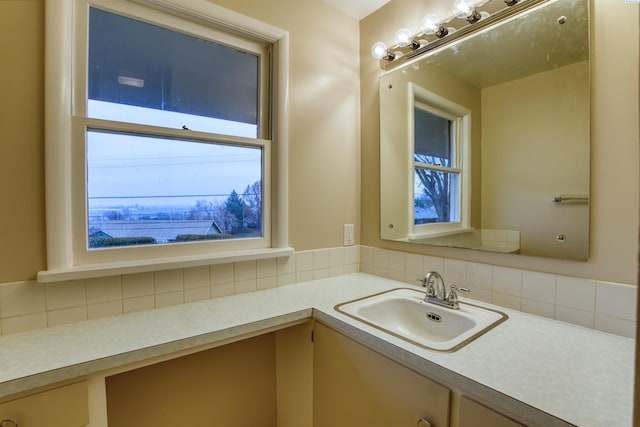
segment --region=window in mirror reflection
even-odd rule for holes
[[[461,171],[457,157],[456,118],[447,113],[421,103],[416,103],[414,113],[414,225],[422,224],[458,222],[460,218],[460,175]]]

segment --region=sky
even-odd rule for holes
[[[157,205],[191,205],[206,195],[224,195],[223,200],[233,190],[242,193],[246,187],[261,179],[262,149],[256,148],[215,144],[101,132],[90,130],[87,137],[88,191],[90,208],[143,204]],[[122,121],[181,129],[184,124],[192,130],[256,138],[257,126],[178,113],[97,101],[89,101],[89,116],[93,118]],[[172,197],[186,194],[196,196],[189,199]]]

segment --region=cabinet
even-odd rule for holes
[[[275,334],[270,333],[262,335],[106,377],[107,414],[109,427],[152,426],[250,426],[273,427],[277,426],[276,415]]]
[[[0,403],[0,420],[9,419],[15,420],[20,427],[80,427],[89,424],[88,403],[88,393],[86,381],[79,382]]]
[[[449,426],[450,390],[424,377],[317,322],[314,327],[313,388],[313,427],[415,427],[422,418],[429,421],[432,427],[444,427]]]
[[[518,423],[478,403],[463,396],[460,399],[460,405],[458,414],[459,420],[457,427],[524,427],[523,424]]]

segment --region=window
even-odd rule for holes
[[[286,209],[286,196],[274,193],[286,186],[286,169],[273,167],[286,153],[286,133],[273,123],[283,115],[286,74],[286,33],[225,10],[205,1],[170,0],[164,2],[116,0],[83,0],[47,3],[47,79],[46,124],[48,271],[38,274],[43,281],[98,275],[130,271],[152,270],[159,264],[175,266],[201,264],[230,257],[261,257],[289,252],[281,215]]]
[[[78,114],[86,127],[87,246],[89,250],[119,246],[147,245],[218,239],[262,238],[264,160],[269,142],[257,140],[265,124],[257,118],[269,116],[266,106],[262,108],[261,81],[267,81],[268,53],[264,46],[227,37],[233,47],[96,8],[90,6],[87,81],[86,118]],[[231,142],[221,135],[244,137]],[[190,138],[193,131],[203,132],[198,139]]]
[[[411,202],[413,206],[412,236],[416,237],[461,231],[469,228],[468,211],[470,195],[468,181],[470,173],[469,168],[469,147],[468,139],[470,119],[470,113],[464,108],[444,99],[413,84],[411,88],[413,102],[412,121],[412,169],[413,193]]]

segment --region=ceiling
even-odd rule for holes
[[[323,0],[324,2],[348,15],[360,20],[389,2],[391,0]]]

